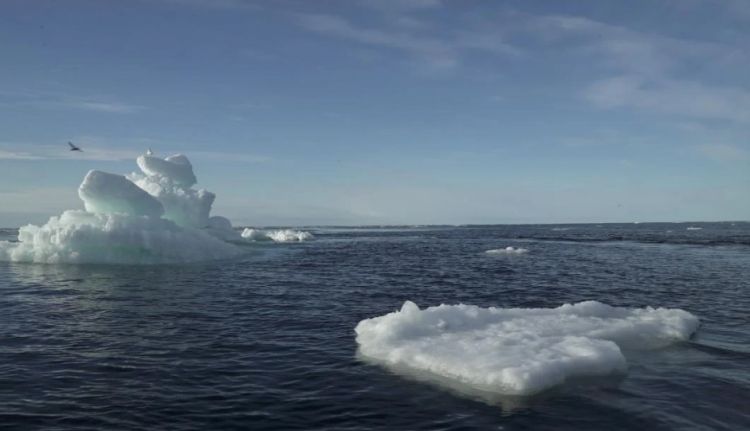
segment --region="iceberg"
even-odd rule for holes
[[[653,349],[689,339],[699,325],[699,319],[684,310],[660,308],[619,308],[594,301],[566,304],[556,308],[482,308],[470,305],[443,305],[421,309],[414,302],[406,301],[400,310],[378,317],[362,320],[355,329],[359,352],[362,356],[386,367],[419,375],[433,376],[435,381],[465,388],[470,391],[523,396],[535,394],[578,377],[602,376],[626,372],[627,362],[623,351]]]
[[[96,213],[78,210],[69,210],[51,218],[47,223],[41,226],[27,225],[20,229],[17,243],[0,242],[0,259],[19,262],[54,263],[158,264],[182,263],[230,258],[239,254],[241,249],[200,230],[181,227],[166,219],[146,216],[135,216],[123,213]]]
[[[174,155],[164,159],[144,154],[136,159],[141,172],[125,176],[94,170],[88,172],[77,191],[86,211],[70,210],[51,218],[42,226],[28,225],[20,228],[17,242],[0,241],[0,260],[43,263],[90,263],[145,264],[179,263],[230,258],[242,254],[242,249],[231,243],[243,241],[242,236],[233,229],[229,220],[220,216],[209,216],[216,195],[205,190],[196,190],[191,187],[197,182],[190,161],[183,155]]]

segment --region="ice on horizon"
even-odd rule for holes
[[[177,154],[163,159],[149,155],[138,156],[137,163],[142,172],[126,176],[93,170],[85,176],[77,192],[86,210],[67,210],[59,216],[53,216],[43,226],[27,225],[19,229],[18,242],[0,241],[0,260],[42,263],[95,263],[142,264],[180,263],[231,258],[244,252],[235,244],[249,241],[238,232],[227,218],[210,214],[215,195],[209,191],[193,188],[197,181],[191,164],[186,156]],[[270,234],[271,241],[282,242],[294,236],[299,241],[311,238],[309,233],[289,230]]]
[[[262,241],[285,242],[300,242],[312,239],[313,235],[308,232],[289,229],[263,229],[245,228],[241,234],[242,238],[251,241]]]
[[[628,365],[623,351],[653,349],[689,339],[699,325],[699,319],[684,310],[659,308],[620,308],[593,301],[562,305],[556,308],[484,308],[468,305],[443,305],[421,309],[414,302],[406,301],[400,311],[361,321],[355,329],[360,355],[392,369],[420,375],[434,376],[432,380],[481,392],[505,395],[533,395],[577,377],[603,376],[625,372]]]

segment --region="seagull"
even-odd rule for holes
[[[76,151],[83,152],[83,150],[70,142],[69,140],[68,143],[69,147],[70,145],[70,151]]]
[[[152,152],[151,148],[148,148],[146,152],[146,155],[151,156],[153,155],[153,150]]]

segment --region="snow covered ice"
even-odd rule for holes
[[[215,195],[209,191],[193,188],[197,181],[190,161],[183,155],[174,155],[164,159],[143,154],[136,160],[141,172],[125,176],[93,170],[86,175],[79,188],[79,195],[86,210],[70,210],[51,218],[42,226],[28,225],[20,228],[17,242],[0,241],[0,260],[45,263],[97,263],[142,264],[178,263],[230,258],[243,253],[243,249],[235,244],[252,242],[255,238],[243,238],[227,218],[210,215]],[[276,242],[299,241],[311,238],[309,233],[290,230],[260,231],[265,239]]]
[[[627,365],[623,350],[652,349],[688,339],[699,325],[699,320],[688,312],[677,309],[651,308],[619,308],[593,301],[564,305],[554,309],[484,308],[468,305],[442,305],[421,310],[416,304],[407,300],[400,310],[383,316],[362,320],[355,329],[359,351],[364,357],[391,368],[435,376],[435,381],[445,381],[474,390],[507,395],[532,395],[576,377],[602,376],[626,371]]]

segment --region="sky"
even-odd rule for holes
[[[89,169],[125,174],[137,170],[134,158],[151,147],[157,155],[184,153],[192,160],[200,186],[217,194],[213,212],[242,225],[467,224],[750,220],[750,2],[743,0],[522,1],[424,0],[273,0],[91,0],[5,0],[0,3],[0,227],[40,223],[68,208],[82,208],[76,188]],[[70,139],[84,149],[84,153],[70,153],[65,145]]]

